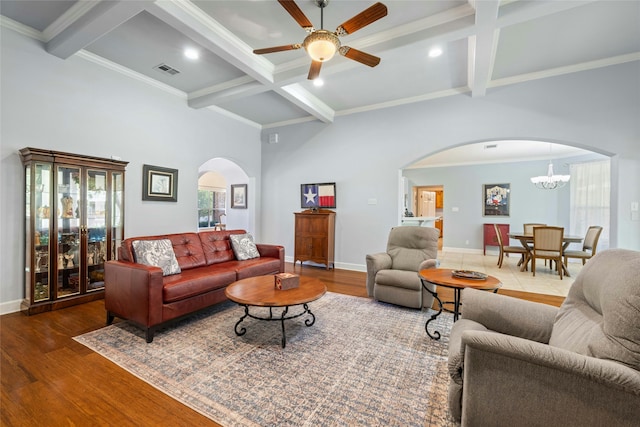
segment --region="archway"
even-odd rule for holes
[[[444,192],[443,223],[443,246],[458,250],[479,250],[473,244],[482,222],[499,222],[512,223],[514,228],[537,217],[545,217],[547,223],[562,225],[569,228],[570,185],[560,190],[537,190],[530,181],[531,176],[546,175],[547,162],[552,161],[557,174],[569,174],[569,165],[611,158],[611,153],[598,153],[578,148],[573,144],[555,141],[532,140],[491,140],[464,143],[452,148],[431,153],[399,170],[400,188],[398,212],[403,212],[407,206],[411,209],[414,205],[414,187],[442,186]],[[512,184],[515,207],[509,217],[495,218],[485,218],[481,210],[481,185],[495,181]],[[615,238],[615,230],[611,222],[603,225],[613,234],[609,237]],[[615,206],[616,194],[612,194],[611,207]],[[418,179],[421,170],[427,171]]]
[[[248,176],[241,166],[231,160],[224,158],[212,158],[203,163],[198,170],[198,178],[209,172],[214,172],[223,179],[219,181],[224,184],[226,192],[226,197],[225,208],[226,214],[225,223],[227,229],[243,229],[249,231],[255,235],[257,231],[255,221],[256,198],[255,193],[255,179]],[[247,196],[246,208],[231,208],[231,185],[247,184]]]

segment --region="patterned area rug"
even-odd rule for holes
[[[157,332],[153,342],[147,345],[141,330],[122,322],[79,336],[75,339],[170,396],[219,423],[226,426],[278,426],[329,425],[442,426],[455,425],[448,415],[446,355],[452,316],[444,313],[428,327],[441,331],[442,339],[436,342],[425,334],[424,325],[429,313],[376,302],[371,299],[328,293],[308,306],[316,317],[315,324],[307,328],[304,316],[285,322],[287,340],[286,349],[281,347],[281,326],[279,322],[267,322],[246,318],[243,323],[247,330],[245,336],[237,337],[233,328],[245,310],[230,302],[223,303]]]

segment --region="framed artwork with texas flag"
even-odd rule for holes
[[[301,207],[310,209],[319,208],[336,208],[336,187],[335,183],[316,183],[314,184],[301,184]]]

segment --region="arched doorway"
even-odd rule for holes
[[[610,159],[610,155],[585,150],[557,142],[521,140],[494,140],[468,143],[430,154],[400,169],[400,187],[403,191],[399,198],[399,211],[416,209],[415,188],[442,187],[444,203],[442,212],[437,212],[437,216],[442,215],[443,245],[456,250],[477,251],[478,231],[483,222],[496,222],[512,223],[515,228],[521,227],[523,223],[540,221],[563,226],[569,231],[572,227],[570,219],[570,186],[557,190],[539,190],[530,181],[531,176],[546,175],[548,163],[553,162],[556,174],[569,174],[570,168],[577,164]],[[490,183],[509,183],[513,192],[512,210],[508,217],[486,218],[482,212],[481,185]],[[613,231],[609,220],[602,224],[608,231]],[[578,231],[574,234],[583,233],[587,230]]]
[[[221,221],[227,229],[243,229],[256,234],[255,217],[256,200],[255,193],[255,179],[250,177],[238,164],[231,160],[224,158],[214,158],[208,160],[201,165],[198,170],[199,186],[201,182],[207,184],[220,194],[224,192],[224,208],[219,202],[216,208],[212,202],[211,209],[217,209],[218,218],[220,218],[221,211],[224,210],[224,216]],[[243,185],[247,185],[247,201],[243,208],[232,208],[231,199],[231,185]],[[200,213],[197,218],[200,225]]]

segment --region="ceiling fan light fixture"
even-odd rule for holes
[[[326,30],[317,30],[306,37],[303,43],[303,46],[313,61],[324,62],[329,60],[333,57],[340,47],[340,42],[337,36],[333,33]]]

